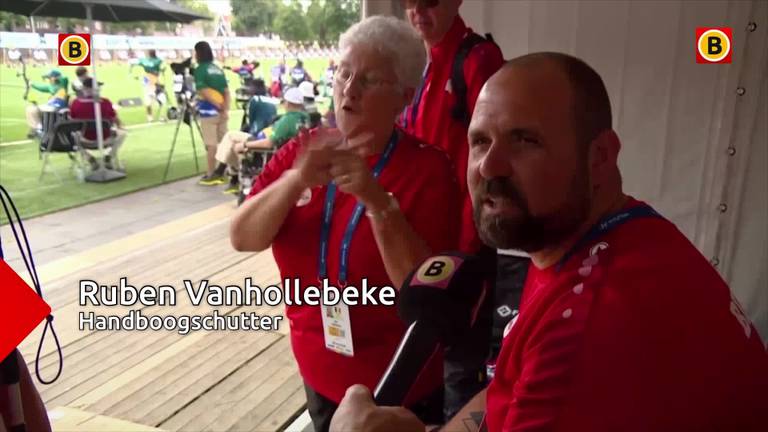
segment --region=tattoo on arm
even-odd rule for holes
[[[483,411],[475,411],[469,413],[469,417],[462,419],[465,429],[469,432],[473,432],[478,431],[483,419],[484,413]]]

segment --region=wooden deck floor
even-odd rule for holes
[[[208,315],[216,308],[221,315],[254,312],[259,315],[282,315],[282,307],[210,307],[205,301],[197,308],[190,303],[182,282],[186,278],[195,284],[204,279],[215,285],[242,284],[245,277],[252,277],[254,283],[263,286],[277,282],[280,278],[270,252],[246,254],[233,251],[228,240],[228,215],[234,210],[227,205],[144,232],[40,269],[45,299],[53,307],[54,322],[64,352],[64,370],[58,381],[48,386],[37,384],[48,409],[63,407],[52,421],[56,431],[92,429],[78,427],[85,412],[104,421],[116,418],[115,430],[129,431],[128,422],[169,431],[237,430],[260,431],[281,430],[301,412],[305,403],[303,388],[290,348],[287,320],[282,319],[278,331],[241,331],[193,332],[184,336],[172,331],[78,331],[78,318],[81,311],[93,311],[101,315],[124,315],[132,308],[79,306],[78,302],[79,280],[90,279],[104,285],[114,285],[123,276],[134,286],[169,284],[178,291],[176,306],[135,306],[145,315]],[[57,369],[58,359],[52,339],[47,337],[39,367],[44,377],[51,377]],[[32,371],[40,333],[39,328],[19,346]]]

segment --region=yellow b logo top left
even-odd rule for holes
[[[81,66],[90,65],[90,34],[59,34],[58,64],[61,66]]]

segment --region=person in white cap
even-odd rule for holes
[[[304,96],[300,88],[290,88],[285,93],[283,100],[283,106],[286,112],[278,117],[276,121],[257,132],[255,136],[244,132],[228,132],[217,147],[216,158],[219,164],[216,169],[216,173],[223,175],[227,166],[230,168],[231,181],[225,192],[230,193],[235,193],[240,189],[237,180],[237,172],[239,172],[243,156],[249,149],[263,149],[278,148],[298,134],[299,130],[309,125],[309,117],[304,107]]]
[[[315,90],[315,84],[309,81],[304,81],[299,84],[298,88],[302,91],[305,110],[309,113],[317,112],[317,110],[315,98],[317,94]]]
[[[303,92],[298,88],[290,88],[285,93],[283,100],[283,104],[285,112],[272,126],[264,129],[264,135],[261,139],[245,141],[234,146],[235,152],[242,153],[249,149],[266,148],[278,148],[290,139],[297,135],[298,131],[303,127],[307,125],[309,121],[309,117],[305,109]]]

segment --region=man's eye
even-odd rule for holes
[[[478,137],[472,139],[471,144],[473,146],[481,146],[486,145],[490,143],[489,139],[485,137]]]
[[[538,145],[539,141],[536,137],[529,135],[517,134],[513,134],[514,142],[518,143],[522,143],[528,145]]]

